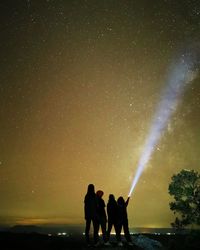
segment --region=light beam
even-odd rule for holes
[[[180,101],[187,84],[189,83],[196,77],[199,63],[197,53],[188,52],[181,55],[178,60],[171,67],[169,73],[169,77],[167,81],[166,87],[163,92],[152,122],[149,133],[146,139],[142,153],[138,163],[136,173],[131,186],[128,196],[132,196],[131,195],[146,165],[150,159],[153,153],[155,148],[158,143],[162,133],[164,130],[170,118],[175,111]]]

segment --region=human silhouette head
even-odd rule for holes
[[[113,194],[110,194],[109,196],[109,200],[110,202],[115,201],[115,198]]]
[[[98,190],[96,193],[97,196],[101,198],[103,196],[104,192],[102,190]]]
[[[87,193],[90,194],[95,193],[94,185],[93,184],[89,184],[88,187]]]
[[[120,196],[117,201],[118,205],[123,206],[125,203],[125,201],[123,197],[121,196]]]

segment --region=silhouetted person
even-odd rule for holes
[[[116,233],[116,235],[118,242],[120,239],[118,237],[119,233],[117,232],[119,231],[118,226],[118,209],[117,200],[116,202],[115,198],[113,194],[111,194],[110,193],[109,198],[107,205],[107,210],[108,222],[107,237],[108,241],[110,239],[110,235],[112,227],[113,225]]]
[[[98,223],[99,221],[98,230],[99,230],[100,225],[101,227],[102,232],[104,243],[104,244],[108,245],[109,243],[107,242],[106,231],[106,224],[107,220],[105,208],[105,203],[103,199],[102,198],[102,197],[104,193],[104,192],[100,190],[96,192],[98,200]]]
[[[117,237],[121,242],[121,231],[123,226],[123,228],[125,237],[129,245],[132,245],[131,239],[129,231],[128,223],[127,208],[129,201],[130,197],[129,196],[125,203],[125,201],[123,197],[119,197],[117,201],[118,207],[118,229],[119,229]]]
[[[91,222],[93,223],[93,231],[94,243],[96,244],[98,240],[98,219],[97,208],[98,204],[97,197],[95,193],[94,185],[89,183],[87,193],[85,196],[84,203],[84,210],[86,223],[85,232],[86,241],[89,246],[89,242],[90,244],[89,234]]]

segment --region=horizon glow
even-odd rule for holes
[[[154,151],[169,120],[175,111],[180,101],[187,84],[191,82],[197,75],[198,67],[198,54],[189,52],[184,54],[172,65],[170,70],[169,75],[166,86],[164,90],[161,94],[161,99],[157,107],[157,109],[153,118],[152,124],[150,128],[149,133],[146,139],[142,153],[138,163],[136,173],[131,186],[128,196],[130,197],[141,175],[144,170],[146,165],[149,161]]]

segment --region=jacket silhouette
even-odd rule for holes
[[[93,234],[94,242],[97,243],[98,239],[98,215],[97,211],[98,205],[97,197],[95,193],[94,185],[89,183],[87,193],[85,196],[84,203],[84,213],[86,222],[85,233],[86,241],[88,244],[90,243],[89,234],[91,223],[92,221],[93,225]]]
[[[104,242],[107,242],[106,231],[106,226],[107,218],[105,208],[105,203],[103,199],[102,200],[103,193],[104,195],[103,191],[99,190],[96,194],[97,194],[98,204],[97,212],[98,214],[98,231],[100,226],[101,226],[102,233]]]
[[[117,236],[120,241],[121,241],[121,231],[123,226],[123,228],[125,237],[127,241],[127,242],[131,242],[131,239],[129,231],[128,223],[127,208],[129,201],[130,197],[129,196],[125,203],[125,201],[123,197],[119,197],[117,201],[118,207],[118,234]]]
[[[117,232],[119,231],[118,228],[118,207],[117,203],[113,194],[111,194],[110,193],[109,198],[107,205],[108,224],[107,235],[107,237],[108,241],[110,237],[110,233],[113,226],[114,226],[114,227],[116,234],[117,240],[119,240],[118,237],[119,233]]]

